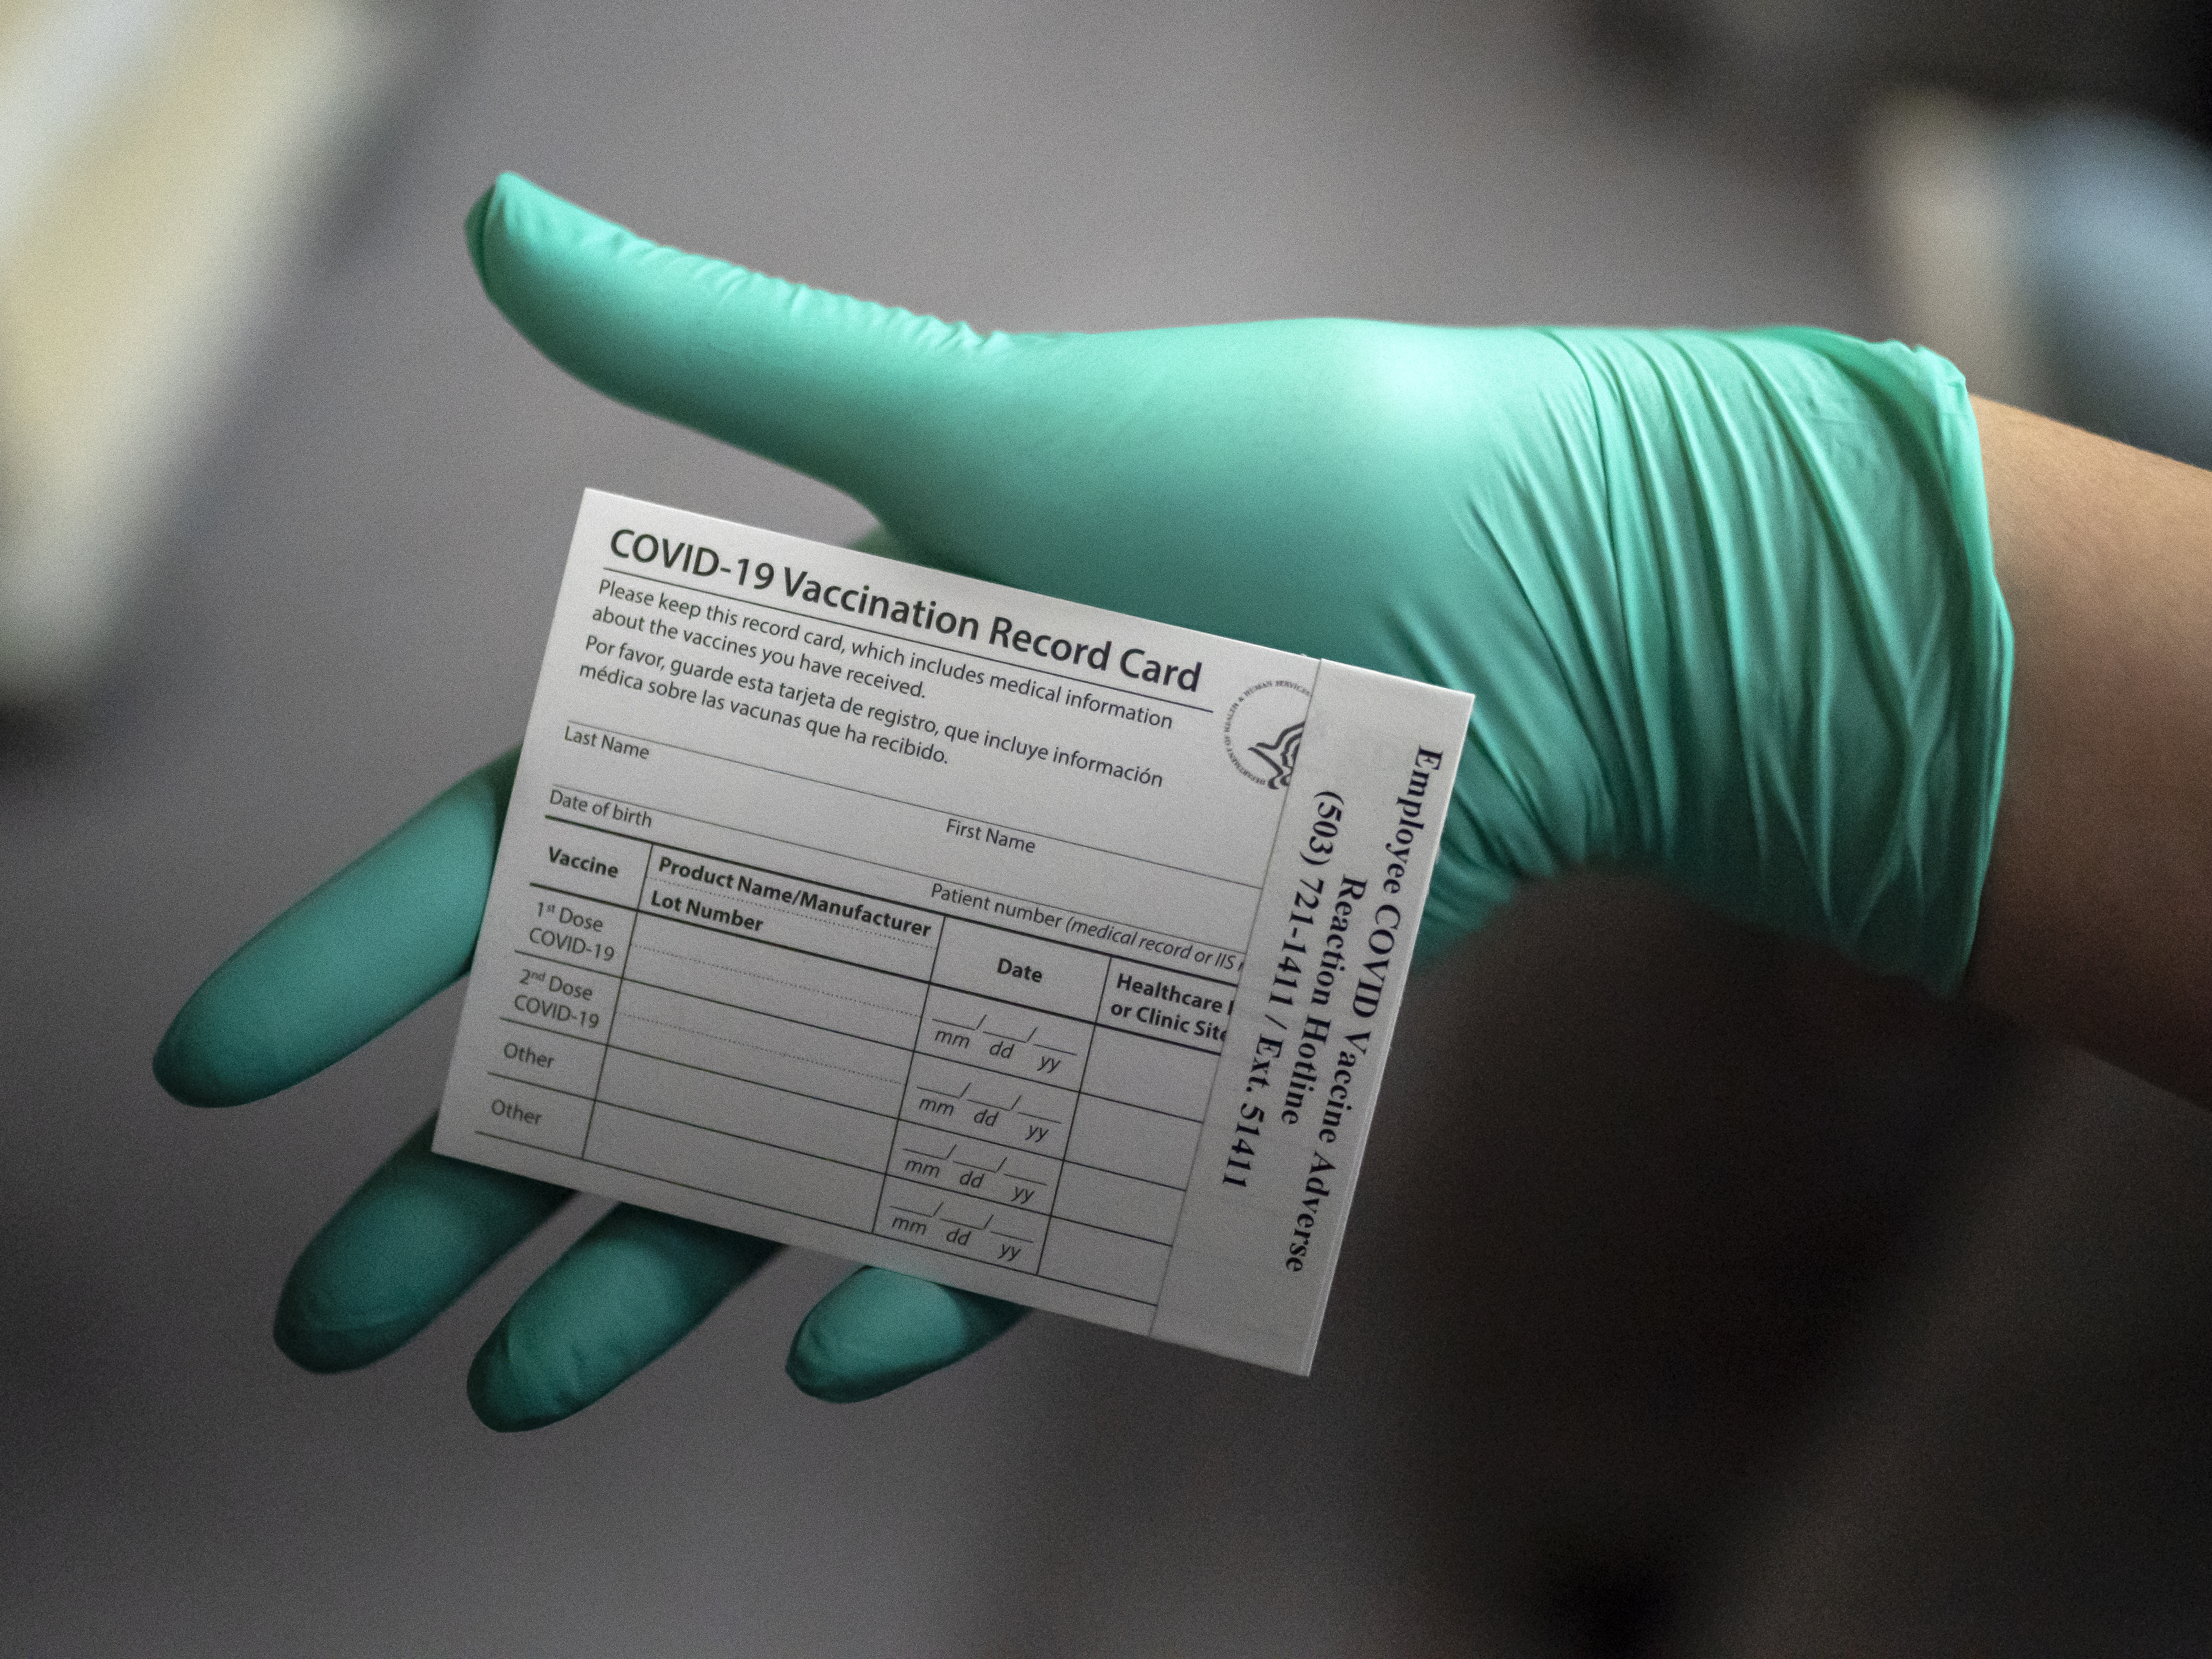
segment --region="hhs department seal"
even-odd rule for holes
[[[1232,765],[1244,777],[1271,790],[1285,787],[1296,766],[1310,700],[1308,690],[1291,681],[1278,679],[1255,684],[1237,697],[1229,708],[1224,725],[1224,745]]]

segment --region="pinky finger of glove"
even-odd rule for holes
[[[955,1289],[889,1270],[864,1267],[847,1278],[819,1301],[796,1333],[787,1360],[787,1374],[803,1392],[828,1402],[853,1403],[876,1397],[963,1358],[998,1338],[1025,1316],[1027,1310],[1018,1304]]]

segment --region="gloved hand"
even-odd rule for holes
[[[1955,989],[1970,951],[2000,784],[2011,638],[1993,573],[1974,418],[1960,376],[1931,354],[1803,330],[1741,334],[1435,328],[1317,319],[1098,336],[994,336],[799,286],[643,241],[508,175],[470,214],[468,245],[491,299],[552,360],[606,393],[813,475],[866,504],[911,556],[1008,584],[1468,690],[1476,700],[1421,934],[1427,957],[1479,925],[1520,883],[1586,862],[1648,871],[1741,918],[1838,945],[1866,965]],[[230,1104],[277,1091],[349,1053],[467,969],[513,769],[512,756],[471,776],[242,948],[186,1005],[155,1058],[162,1083],[188,1102]],[[432,1157],[418,1133],[308,1247],[279,1305],[279,1344],[315,1369],[364,1364],[406,1340],[568,1195],[537,1182]],[[618,1206],[522,1296],[477,1358],[471,1398],[495,1427],[545,1423],[588,1403],[675,1341],[771,1252],[759,1241]],[[829,1398],[865,1398],[980,1347],[1018,1316],[1008,1305],[866,1268],[830,1293],[800,1328],[788,1368],[800,1387]]]

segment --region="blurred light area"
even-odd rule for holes
[[[2212,7],[2190,0],[1583,0],[1592,42],[1663,90],[1677,112],[1757,143],[1790,142],[1853,160],[1867,236],[1867,269],[1886,331],[1949,357],[1975,392],[2199,465],[2212,464]]]
[[[1926,85],[2001,105],[2094,100],[2203,135],[2212,131],[2212,10],[2196,0],[1581,0],[1595,37],[1614,51],[1663,68],[1693,96],[1706,100],[1749,100],[1769,119],[1796,123],[1846,118],[1894,87]]]
[[[32,705],[77,689],[100,667],[134,583],[210,429],[216,426],[298,269],[318,198],[399,77],[413,38],[404,19],[360,0],[5,0],[0,6],[0,704]]]
[[[1868,122],[1864,173],[1881,278],[1899,334],[1950,357],[1974,391],[2199,466],[2212,465],[2212,148],[2172,126],[2103,104],[2074,103],[2010,110],[1948,94],[1911,92],[1888,99]]]
[[[85,0],[75,5],[14,0],[0,17],[0,243],[14,240],[12,233],[47,175],[62,170],[76,142],[103,114],[118,88],[143,73],[143,61],[161,40],[179,7],[176,0]]]
[[[2069,106],[2014,121],[2005,137],[2012,255],[2043,321],[2054,414],[2111,437],[2200,466],[2212,466],[2212,147],[2164,125],[2109,109]]]
[[[1865,182],[1882,277],[1899,335],[1938,351],[1959,368],[1972,389],[1985,398],[2047,413],[2054,410],[2047,369],[2033,317],[2033,302],[2014,256],[2007,162],[2008,124],[1990,111],[1958,94],[1917,89],[1898,94],[1879,107],[1869,121],[1864,155]]]

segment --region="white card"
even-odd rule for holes
[[[1304,1375],[1312,1357],[1473,700],[1457,693],[593,491],[585,494],[539,679],[434,1140],[439,1152]]]

